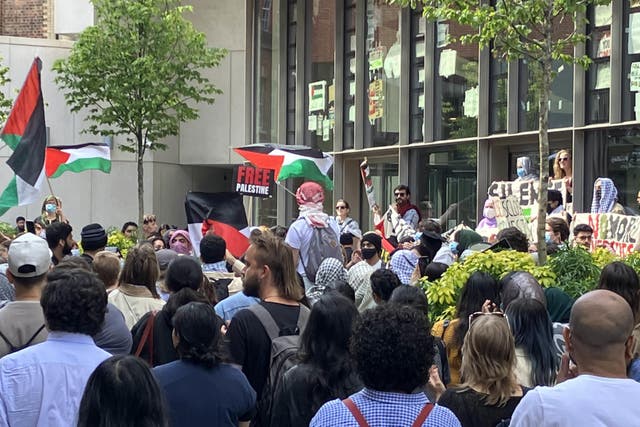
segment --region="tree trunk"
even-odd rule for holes
[[[546,264],[547,254],[547,247],[545,237],[546,215],[548,193],[549,165],[548,161],[549,153],[548,125],[549,111],[549,103],[551,87],[552,60],[550,55],[543,61],[540,78],[539,117],[539,154],[540,158],[539,179],[538,208],[537,221],[537,247],[539,262],[540,266]]]
[[[137,150],[136,154],[137,168],[137,183],[138,205],[138,240],[140,241],[144,239],[143,223],[144,215],[144,168],[143,164],[144,148],[144,143],[141,131],[140,133],[136,135],[137,141]]]

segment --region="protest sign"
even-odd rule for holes
[[[594,247],[610,247],[617,255],[624,256],[633,251],[638,239],[640,231],[640,217],[608,213],[594,214],[584,213],[575,215],[572,222],[572,228],[579,224],[587,224],[594,229],[593,242]]]
[[[274,195],[274,170],[259,168],[247,165],[239,165],[234,168],[233,181],[234,191],[243,195],[266,198]]]
[[[511,227],[515,227],[526,235],[529,240],[533,239],[529,223],[529,222],[523,214],[523,209],[519,203],[520,201],[516,196],[512,194],[503,199],[496,197],[492,197],[496,213],[497,225],[497,229],[500,230]]]
[[[521,181],[497,181],[492,183],[488,190],[488,197],[496,197],[501,200],[503,200],[510,196],[516,197],[517,204],[521,207],[521,215],[528,219],[531,215],[536,213],[537,207],[537,201],[539,184],[537,180],[525,180]]]

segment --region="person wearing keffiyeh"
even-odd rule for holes
[[[591,213],[608,213],[625,214],[624,207],[617,202],[618,191],[611,179],[601,177],[596,179],[594,186],[593,196],[591,208]]]
[[[390,269],[396,274],[403,285],[410,285],[412,275],[418,263],[418,255],[412,250],[408,250],[398,250],[391,256],[390,265]]]

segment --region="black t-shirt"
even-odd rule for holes
[[[233,362],[242,366],[242,370],[251,385],[256,392],[259,401],[269,373],[269,369],[271,350],[271,342],[266,331],[257,317],[249,309],[243,309],[235,314],[230,324],[226,337],[229,342],[230,355]],[[270,313],[281,330],[280,336],[295,335],[300,308],[301,307],[261,301],[260,303]]]
[[[438,400],[438,404],[451,410],[456,416],[463,427],[493,427],[502,421],[510,419],[516,407],[521,400],[523,396],[515,397],[511,397],[505,405],[501,407],[495,406],[488,406],[484,404],[484,398],[486,394],[480,393],[470,389],[460,392],[455,388],[447,390]],[[522,387],[524,395],[529,389]]]

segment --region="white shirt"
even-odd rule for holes
[[[306,220],[300,220],[298,219],[290,226],[286,236],[285,241],[289,246],[299,251],[299,260],[296,268],[297,272],[301,274],[302,277],[306,277],[306,274],[303,263],[308,264],[308,258],[309,242],[311,241],[313,234],[313,227],[308,224]],[[336,234],[336,237],[340,235],[338,225],[333,217],[328,217],[327,222],[328,226],[332,228]],[[312,278],[309,280],[313,280],[316,278]]]
[[[630,379],[618,379],[599,377],[591,375],[581,375],[576,378],[568,380],[553,387],[537,387],[527,393],[516,408],[511,419],[511,426],[552,427],[576,426],[591,427],[623,427],[640,425],[640,406],[637,401],[640,396],[640,383]]]

